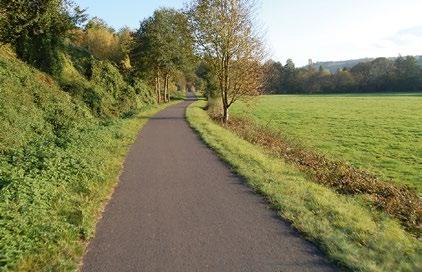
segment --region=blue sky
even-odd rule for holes
[[[258,0],[258,18],[266,34],[266,41],[272,58],[283,62],[288,58],[292,58],[297,65],[305,65],[310,57],[314,61],[343,60],[355,58],[404,55],[422,55],[422,0]],[[81,7],[88,8],[89,15],[100,17],[116,29],[126,26],[137,28],[141,20],[151,15],[156,8],[163,7],[183,8],[184,0],[121,0],[117,1],[83,0],[75,0]]]

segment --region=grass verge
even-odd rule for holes
[[[116,183],[125,155],[140,129],[151,116],[168,105],[157,106],[152,107],[131,118],[123,119],[113,119],[107,122],[93,122],[82,128],[70,138],[65,146],[58,146],[54,143],[44,142],[34,142],[8,153],[0,154],[0,182],[4,185],[0,192],[0,271],[75,271],[85,249],[88,240],[93,237],[97,220]]]
[[[307,173],[314,182],[333,188],[339,193],[347,195],[362,195],[368,198],[376,207],[401,221],[404,226],[410,231],[417,235],[421,235],[422,225],[422,203],[416,192],[411,189],[393,182],[388,182],[381,179],[365,170],[356,168],[344,161],[331,159],[324,155],[315,152],[295,143],[291,140],[287,139],[280,133],[247,118],[232,117],[225,127],[229,129],[242,138],[253,144],[260,145],[273,155],[277,156],[294,165],[303,172]]]
[[[282,133],[284,137],[294,141],[300,140],[300,144],[304,145],[307,149],[325,155],[333,160],[342,160],[346,161],[356,168],[365,169],[377,175],[381,179],[397,185],[406,185],[416,190],[422,196],[422,123],[422,97],[420,93],[412,94],[371,94],[313,95],[264,95],[249,102],[239,101],[234,104],[231,110],[232,117],[249,118],[259,125],[265,126],[274,131]]]
[[[240,138],[212,121],[203,109],[205,102],[198,102],[191,105],[187,111],[187,118],[190,124],[200,135],[207,144],[216,151],[219,156],[231,165],[234,171],[243,176],[250,186],[268,198],[281,217],[289,221],[310,240],[316,243],[332,260],[352,270],[365,271],[413,271],[422,268],[422,242],[403,229],[399,222],[373,208],[363,198],[341,195],[328,188],[310,181],[297,169],[287,164],[279,158],[267,154],[263,148],[252,144]]]

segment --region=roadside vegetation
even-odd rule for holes
[[[257,190],[267,197],[281,215],[324,250],[335,261],[350,269],[366,271],[410,271],[421,268],[421,201],[414,191],[421,195],[421,99],[417,96],[307,96],[263,97],[251,108],[253,98],[263,93],[298,93],[416,91],[422,86],[422,71],[413,57],[400,57],[394,60],[382,58],[333,73],[311,67],[296,68],[291,60],[285,65],[271,61],[264,63],[266,53],[255,17],[255,0],[191,0],[184,11],[160,7],[135,30],[125,27],[116,31],[100,18],[90,18],[85,11],[69,0],[42,0],[38,1],[0,0],[0,271],[73,271],[83,255],[86,243],[93,235],[96,221],[116,182],[124,155],[137,132],[151,115],[163,108],[173,99],[182,99],[187,91],[205,94],[209,114],[202,109],[206,102],[195,103],[187,112],[188,120],[208,144]]]
[[[244,177],[247,183],[258,192],[264,195],[279,213],[281,217],[286,219],[309,239],[317,244],[334,261],[352,270],[365,271],[415,271],[421,268],[422,242],[413,235],[405,230],[398,221],[377,210],[362,196],[348,196],[339,194],[328,187],[312,182],[306,174],[260,146],[242,139],[234,133],[223,127],[217,122],[213,121],[204,109],[206,102],[197,102],[188,108],[187,118],[192,127],[197,131],[205,142],[223,159],[230,164],[235,172]]]
[[[422,209],[420,203],[420,199],[415,191],[400,185],[396,184],[392,181],[388,182],[374,174],[362,168],[353,167],[347,162],[340,158],[336,160],[305,147],[301,146],[298,140],[295,141],[282,136],[277,130],[271,129],[266,126],[258,124],[250,120],[240,117],[232,119],[226,126],[244,139],[252,143],[266,148],[268,151],[294,165],[299,169],[310,176],[311,180],[317,183],[322,184],[334,189],[341,194],[352,195],[360,195],[368,199],[374,206],[395,218],[400,220],[406,229],[420,236],[422,220]]]
[[[11,52],[1,51],[0,56],[0,125],[2,129],[0,135],[0,270],[37,271],[65,271],[74,269],[84,251],[86,243],[93,236],[96,221],[106,200],[115,184],[125,155],[140,128],[150,116],[164,107],[145,104],[128,118],[97,118],[83,102],[70,96],[48,75],[28,66],[15,58]],[[107,109],[103,104],[102,109]]]
[[[89,19],[84,10],[65,0],[21,1],[0,1],[0,267],[0,271],[76,271],[89,239],[93,237],[97,220],[116,183],[125,155],[139,130],[152,115],[168,105],[171,97],[183,97],[188,84],[191,55],[175,60],[173,56],[163,57],[151,53],[153,49],[163,53],[180,33],[169,27],[176,22],[170,18],[178,17],[178,30],[187,29],[185,17],[180,11],[157,11],[154,17],[163,16],[162,28],[156,27],[157,31],[166,31],[154,44],[153,48],[145,47],[141,50],[148,50],[149,62],[143,63],[135,53],[139,51],[139,41],[135,37],[143,33],[142,27],[136,34],[127,28],[116,31],[99,18]],[[151,64],[156,62],[159,57],[164,63],[159,69],[169,68],[166,72],[166,77],[154,78],[156,70]],[[187,36],[184,44],[190,42]]]

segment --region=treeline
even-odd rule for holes
[[[61,84],[62,88],[88,105],[96,116],[111,116],[128,115],[139,107],[140,101],[148,104],[153,96],[155,103],[168,102],[173,94],[177,95],[187,89],[193,90],[198,89],[206,90],[207,95],[220,99],[222,105],[220,109],[223,120],[228,121],[228,108],[242,96],[257,95],[262,88],[264,52],[259,31],[254,27],[254,0],[217,1],[193,0],[182,10],[163,8],[156,10],[153,15],[140,23],[140,27],[133,31],[127,28],[116,31],[99,18],[88,19],[86,12],[69,0],[0,0],[0,44],[9,44],[15,51],[19,58],[51,75]]]
[[[334,74],[320,66],[318,70],[311,66],[300,68],[296,68],[292,60],[288,60],[283,66],[280,62],[268,61],[265,65],[266,76],[265,80],[264,89],[265,93],[308,93],[313,94],[322,93],[375,92],[414,92],[422,90],[422,70],[416,58],[412,56],[404,57],[400,56],[394,60],[384,58],[377,58],[370,62],[360,63],[351,68],[338,69]]]
[[[0,46],[12,47],[18,58],[52,76],[64,90],[87,105],[95,116],[102,117],[125,116],[134,112],[144,105],[170,101],[172,94],[177,95],[188,86],[192,86],[196,76],[195,71],[198,61],[194,55],[192,32],[189,27],[187,13],[173,9],[159,9],[150,17],[142,21],[138,29],[132,30],[126,27],[119,30],[114,29],[101,19],[96,17],[90,19],[84,10],[69,0],[44,0],[38,1],[0,0]]]

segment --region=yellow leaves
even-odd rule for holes
[[[92,54],[96,57],[103,60],[107,59],[111,60],[115,60],[119,59],[120,55],[120,51],[119,40],[118,36],[111,32],[107,29],[103,28],[91,28],[86,31],[84,37],[83,44],[90,52]]]

